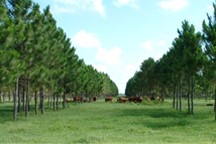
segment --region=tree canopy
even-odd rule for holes
[[[31,97],[34,93],[35,101],[35,111],[37,111],[37,101],[39,95],[41,113],[44,113],[44,99],[50,97],[54,100],[61,98],[63,98],[63,106],[65,109],[65,101],[68,96],[73,96],[78,95],[89,98],[96,96],[112,95],[114,96],[118,94],[118,89],[116,85],[107,74],[97,71],[93,66],[85,64],[76,53],[76,49],[71,44],[71,42],[62,28],[56,26],[56,21],[51,14],[49,6],[47,6],[41,13],[39,5],[31,0],[24,0],[20,1],[14,0],[0,0],[0,48],[0,76],[1,74],[0,83],[0,92],[9,91],[14,92],[14,119],[16,119],[17,114],[20,110],[21,101],[23,104],[23,108],[27,117],[29,108],[28,108]]]
[[[141,63],[140,70],[135,73],[133,77],[129,79],[127,83],[125,92],[127,96],[135,95],[138,96],[146,96],[150,97],[152,96],[156,97],[157,96],[162,97],[163,100],[166,97],[173,97],[173,108],[182,111],[182,97],[187,98],[188,102],[188,113],[193,115],[194,111],[194,106],[193,101],[194,97],[200,97],[211,98],[214,92],[211,85],[212,82],[215,83],[215,71],[216,53],[215,54],[216,37],[215,33],[216,29],[216,19],[215,21],[216,13],[216,7],[213,3],[214,11],[214,16],[207,16],[209,23],[203,22],[203,33],[195,31],[195,27],[192,23],[191,25],[187,20],[183,20],[181,29],[177,29],[178,37],[175,38],[172,43],[172,47],[160,59],[156,61],[151,58],[146,59]]]

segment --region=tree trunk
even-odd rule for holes
[[[0,103],[2,103],[2,92],[0,90]]]
[[[182,109],[182,80],[180,81],[179,94],[179,110],[181,113]]]
[[[29,105],[29,98],[28,94],[29,96],[28,91],[29,84],[28,79],[26,79],[25,90],[25,98],[26,96],[25,100],[26,98],[25,107],[25,116],[28,117]]]
[[[193,101],[194,97],[194,77],[192,75],[192,77],[191,80],[192,78],[191,83],[191,113],[193,116],[194,112],[194,105]]]
[[[24,107],[25,117],[27,117],[27,93],[25,89],[24,92],[24,99],[25,99],[24,103]]]
[[[209,100],[208,99],[208,91],[206,87],[205,86],[204,95],[205,97],[205,101]]]
[[[44,92],[43,88],[40,88],[40,104],[41,114],[45,113],[44,112]]]
[[[5,101],[5,92],[3,92],[2,98],[3,102],[2,100],[3,104]]]
[[[52,99],[51,101],[52,97],[52,96],[49,92],[48,95],[48,106],[51,107],[52,107]]]
[[[19,89],[18,94],[18,112],[22,111],[21,110],[21,94]],[[20,86],[20,85],[19,84],[19,86]]]
[[[188,86],[188,94],[187,92],[188,98],[188,114],[192,113],[189,111],[191,110],[190,105],[190,101],[191,87],[190,88],[191,83],[190,85],[191,81],[189,79]]]
[[[179,87],[177,85],[177,89],[176,92],[177,90],[176,95],[176,110],[180,109],[179,108],[179,104],[178,106],[179,102]]]
[[[214,101],[214,108],[215,118],[215,122],[216,120],[216,86],[215,88]]]
[[[17,99],[19,91],[19,85],[18,87],[19,82],[19,78],[17,76],[15,88],[14,98],[13,96],[14,105],[13,118],[14,122],[16,120],[17,116]]]
[[[59,94],[57,94],[56,101],[56,108],[58,111],[59,108],[59,104],[58,106],[59,100]]]
[[[35,115],[37,115],[38,111],[38,102],[37,91],[35,91],[34,99],[35,101]]]
[[[65,110],[66,106],[66,94],[64,89],[63,98],[63,107]]]
[[[22,106],[24,112],[25,110],[25,86],[23,84],[22,91],[22,105],[23,107]]]
[[[175,109],[175,100],[176,96],[175,98],[176,92],[176,86],[174,86],[173,95],[173,109]]]
[[[53,95],[53,109],[55,112],[56,108],[56,103],[55,96],[55,92]]]
[[[9,91],[8,94],[9,101],[11,101],[11,91]]]

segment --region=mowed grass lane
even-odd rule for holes
[[[214,119],[213,107],[207,107],[204,101],[195,101],[195,115],[189,117],[186,113],[186,109],[182,112],[177,112],[171,108],[171,101],[156,104],[152,103],[144,103],[140,104],[128,103],[122,104],[114,102],[112,103],[106,103],[103,101],[98,101],[94,103],[74,104],[69,104],[69,108],[55,112],[47,109],[45,115],[38,114],[36,117],[32,111],[27,119],[20,115],[18,121],[14,122],[10,121],[12,114],[10,104],[0,104],[0,128],[0,143],[139,143],[158,144],[173,143],[216,144],[216,123]],[[3,113],[4,109],[8,110]]]

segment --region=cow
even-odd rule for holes
[[[151,101],[155,101],[157,99],[153,96],[148,96]]]
[[[117,100],[117,102],[122,103],[124,103],[128,101],[128,99],[124,97],[119,97]]]
[[[82,102],[88,102],[88,99],[86,97],[82,97],[81,103]]]
[[[144,96],[143,99],[149,101],[153,101],[157,100],[157,97],[151,96]]]
[[[163,102],[163,100],[164,100],[162,96],[158,96],[157,95],[156,100],[159,101]]]
[[[97,97],[93,97],[93,98],[94,103],[97,99]]]
[[[83,100],[84,99],[80,96],[75,96],[74,98],[73,96],[73,101],[76,102],[82,102]]]
[[[71,99],[65,99],[66,103],[69,103],[74,101]]]
[[[145,96],[144,95],[143,100],[150,101],[152,100],[147,96]]]
[[[139,97],[133,96],[135,97],[129,97],[128,100],[130,102],[141,103],[143,99],[141,98],[143,97]]]
[[[112,102],[112,96],[108,96],[105,98],[105,102]]]

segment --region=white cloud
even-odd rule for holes
[[[108,66],[103,64],[93,64],[93,67],[97,69],[99,72],[103,72],[107,73],[108,69]]]
[[[121,48],[115,47],[110,50],[107,50],[103,48],[99,48],[96,55],[96,60],[105,63],[103,64],[112,65],[117,65],[121,63],[121,61],[120,56],[122,51]]]
[[[101,0],[93,0],[94,10],[100,14],[101,16],[105,16],[106,15],[105,12],[105,6],[103,5],[103,1]]]
[[[213,12],[214,10],[213,5],[208,5],[207,8],[207,10]]]
[[[139,46],[145,50],[143,54],[143,58],[146,59],[150,57],[154,58],[154,60],[156,60],[160,59],[163,55],[164,54],[166,53],[170,46],[169,45],[167,42],[168,41],[164,39],[161,39],[157,40],[148,40],[143,42],[143,43]]]
[[[165,46],[166,45],[166,41],[162,39],[158,41],[158,46]]]
[[[56,13],[76,13],[88,11],[92,12],[96,12],[100,14],[101,16],[105,16],[105,6],[103,4],[103,0],[54,0],[54,4],[51,7],[53,12]]]
[[[95,58],[98,62],[102,62],[103,64],[110,65],[117,65],[121,63],[120,54],[121,56],[122,49],[118,47],[113,47],[112,49],[108,50],[102,47],[100,41],[94,33],[87,32],[84,30],[82,30],[77,33],[76,33],[74,37],[72,37],[72,43],[75,47],[80,48],[95,48],[97,52],[95,56]]]
[[[170,10],[176,12],[174,11],[179,11],[188,6],[189,2],[188,4],[188,0],[163,0],[158,3],[161,8],[166,10]]]
[[[166,42],[164,39],[159,39],[161,40],[154,40],[156,41],[151,40],[147,40],[140,44],[140,47],[145,49],[146,51],[150,51],[149,52],[154,50],[155,48],[162,47],[166,46],[167,43]]]
[[[74,47],[89,48],[100,48],[101,46],[99,39],[97,38],[95,34],[84,31],[86,30],[82,30],[77,33],[75,35],[72,39],[72,44],[76,46]]]
[[[148,51],[152,51],[153,49],[153,42],[151,41],[144,41],[141,45],[141,47]]]
[[[137,2],[137,0],[114,0],[113,3],[116,7],[119,7],[128,6],[136,9],[140,7],[139,6]]]

